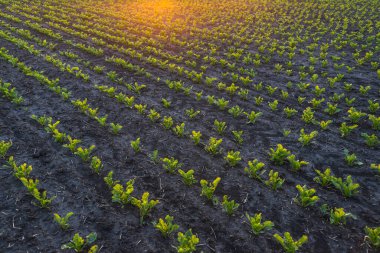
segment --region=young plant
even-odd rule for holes
[[[372,164],[371,163],[370,168],[376,171],[380,174],[380,164]]]
[[[248,161],[248,166],[244,168],[244,172],[246,172],[249,176],[249,177],[260,180],[260,181],[262,180],[261,176],[266,172],[263,169],[265,165],[264,163],[260,162],[256,159],[252,161]]]
[[[171,101],[168,100],[164,98],[161,99],[163,100],[161,100],[163,104],[164,107],[166,108],[170,108],[171,104]]]
[[[303,112],[302,116],[301,117],[302,120],[307,124],[309,124],[313,122],[314,120],[314,113],[310,107],[307,107]]]
[[[144,113],[147,107],[147,105],[141,104],[135,104],[134,106],[137,111],[141,114],[145,114]]]
[[[8,159],[8,165],[13,168],[13,174],[17,179],[26,178],[24,179],[29,178],[29,176],[32,170],[33,169],[31,165],[28,165],[25,163],[19,166],[18,167],[16,163],[14,160],[13,156],[10,156]]]
[[[205,150],[213,155],[215,155],[220,152],[219,147],[220,146],[223,140],[221,139],[217,139],[213,137],[212,136],[209,140],[209,143],[205,146]]]
[[[281,179],[283,178],[279,177],[278,172],[274,172],[272,169],[269,173],[269,177],[268,180],[265,181],[265,184],[274,190],[280,189],[282,185],[285,181],[285,179]]]
[[[370,243],[370,244],[376,248],[380,248],[380,227],[377,227],[371,228],[367,226],[365,228],[365,232],[366,234],[365,239],[367,239]]]
[[[91,159],[91,161],[90,166],[93,171],[97,174],[99,174],[101,169],[103,168],[103,165],[101,159],[96,156],[93,156]]]
[[[185,184],[189,186],[195,183],[196,181],[194,175],[194,170],[191,169],[186,172],[181,169],[179,169],[178,172],[182,178],[182,180]]]
[[[302,146],[305,146],[310,144],[313,139],[318,135],[318,131],[313,131],[309,134],[307,134],[305,133],[303,127],[300,131],[300,138],[299,136],[298,141],[302,143]]]
[[[5,158],[5,156],[7,152],[12,145],[12,142],[11,141],[7,142],[5,141],[1,141],[0,144],[0,158]]]
[[[371,147],[375,147],[379,145],[380,143],[379,139],[378,138],[375,134],[370,135],[366,133],[362,133],[361,135],[364,139],[367,146]]]
[[[129,108],[133,108],[133,104],[135,100],[134,96],[130,96],[130,97],[125,96],[124,99],[124,101],[123,101]]]
[[[220,98],[222,99],[218,99],[215,103],[219,108],[221,110],[223,110],[228,106],[229,102],[230,101],[223,99],[225,98]]]
[[[248,121],[247,124],[254,124],[258,118],[259,117],[262,115],[262,112],[258,112],[252,111],[249,113],[245,113],[247,112],[243,113],[247,116]]]
[[[158,154],[158,150],[154,150],[151,154],[148,155],[151,160],[154,164],[157,164],[160,160]]]
[[[294,200],[302,206],[304,207],[313,206],[319,199],[319,197],[315,195],[316,191],[314,188],[308,189],[306,185],[302,186],[301,185],[297,185],[296,187],[299,193],[299,196]]]
[[[137,153],[141,151],[140,142],[140,138],[138,138],[135,140],[130,142],[131,147],[132,147],[135,152],[136,153]]]
[[[331,104],[329,101],[327,104],[327,108],[323,111],[329,114],[331,116],[336,114],[341,111],[338,107],[338,104]]]
[[[179,243],[178,247],[176,247],[178,253],[191,253],[195,251],[196,251],[196,246],[199,242],[200,241],[198,237],[195,235],[193,235],[191,228],[184,233],[184,234],[181,232],[178,233],[178,237],[177,239]]]
[[[287,118],[290,118],[295,115],[298,111],[295,109],[287,107],[286,106],[283,110],[286,115]]]
[[[141,199],[142,200],[135,198],[132,197],[132,199],[131,203],[135,206],[139,208],[140,212],[140,224],[143,224],[144,218],[148,215],[152,208],[156,206],[159,202],[159,200],[149,200],[149,192],[144,192]]]
[[[341,179],[343,178],[337,177],[333,177],[331,178],[331,182],[335,187],[337,189],[346,197],[350,197],[358,193],[358,188],[361,186],[357,183],[354,183],[352,179],[351,175],[350,175],[346,177],[346,180]]]
[[[370,114],[369,116],[368,114],[368,118],[369,120],[372,124],[372,129],[376,130],[380,130],[380,117],[376,117],[376,116]]]
[[[270,107],[272,111],[276,111],[278,106],[278,100],[275,100],[271,102],[268,102],[268,106]]]
[[[347,220],[347,218],[356,218],[353,214],[349,213],[346,213],[343,208],[335,208],[330,210],[330,223],[336,225],[342,224],[346,224]]]
[[[273,87],[269,85],[266,86],[267,91],[270,96],[274,94],[274,92],[279,88],[277,87]]]
[[[63,215],[62,218],[59,214],[55,213],[54,214],[54,221],[56,221],[63,230],[67,230],[69,227],[70,226],[68,222],[69,218],[75,213],[72,212],[67,213],[64,217]]]
[[[109,124],[111,128],[111,132],[116,135],[117,134],[120,132],[123,127],[121,127],[123,126],[117,123],[115,124],[116,123],[111,123]]]
[[[208,95],[206,98],[208,103],[211,105],[215,104],[215,97],[213,96]]]
[[[190,137],[193,141],[195,145],[197,145],[201,142],[200,141],[202,135],[200,131],[192,131],[192,135],[191,133]]]
[[[101,117],[97,116],[96,115],[95,119],[100,125],[104,127],[105,125],[106,127],[108,115],[105,115]]]
[[[320,123],[319,124],[322,130],[326,130],[328,127],[332,122],[332,120],[328,120],[326,121],[320,121]]]
[[[292,131],[289,129],[283,129],[283,133],[282,131],[284,137],[288,137]]]
[[[302,166],[308,165],[309,163],[305,161],[301,161],[297,160],[296,159],[295,155],[291,155],[287,157],[287,159],[289,162],[293,171],[298,171],[300,170]]]
[[[232,133],[236,142],[240,145],[242,144],[244,140],[242,136],[243,135],[243,131],[241,130],[242,131],[237,131],[233,130]]]
[[[74,153],[75,155],[79,156],[82,160],[86,162],[89,161],[91,152],[92,152],[94,148],[95,150],[95,145],[92,145],[88,148],[78,147]]]
[[[50,198],[47,197],[47,191],[42,191],[42,192],[36,188],[31,192],[33,196],[37,201],[38,199],[38,203],[35,204],[39,206],[42,208],[47,208],[56,197],[57,196],[54,196]],[[24,178],[21,178],[21,180],[22,182]],[[24,181],[23,183],[25,184]]]
[[[185,127],[185,123],[180,123],[182,124],[177,125],[173,128],[173,132],[179,137],[182,137],[184,133]]]
[[[278,234],[274,234],[274,238],[280,243],[283,248],[285,252],[290,253],[294,253],[304,244],[308,241],[308,237],[306,235],[302,235],[302,236],[299,240],[295,241],[294,240],[290,234],[289,232],[285,232],[284,235],[284,237],[282,237]]]
[[[353,107],[351,107],[348,111],[348,117],[352,123],[358,123],[362,117],[366,116],[366,113],[361,113],[363,112],[358,111]]]
[[[217,132],[218,133],[221,135],[223,134],[227,127],[226,124],[226,122],[223,122],[216,120],[214,122],[214,128]]]
[[[227,111],[235,118],[236,118],[241,115],[244,111],[244,110],[237,105],[232,107]]]
[[[340,127],[339,130],[341,134],[341,138],[342,136],[343,138],[349,135],[354,129],[358,127],[358,125],[354,124],[355,125],[348,126],[346,122],[343,122]]]
[[[199,91],[201,92],[195,92],[197,102],[198,100],[199,102],[202,98],[203,91]]]
[[[263,222],[262,221],[262,214],[260,213],[258,213],[253,216],[251,216],[247,213],[246,212],[246,216],[248,220],[251,227],[251,229],[254,235],[259,235],[259,234],[272,229],[274,225],[274,223],[273,222],[268,220]]]
[[[368,109],[371,113],[375,113],[378,109],[379,111],[380,105],[378,102],[377,102],[370,100],[368,100],[368,105],[369,103]]]
[[[331,169],[329,168],[325,168],[327,169],[323,172],[322,172],[319,170],[315,170],[318,176],[313,179],[316,182],[322,185],[323,186],[327,186],[331,184],[333,176],[331,174]]]
[[[164,237],[168,237],[175,231],[179,229],[179,225],[175,224],[173,224],[173,216],[167,215],[166,215],[164,221],[161,217],[158,222],[154,222],[153,224],[156,229],[159,230]]]
[[[114,180],[113,177],[113,171],[110,171],[107,175],[107,176],[103,178],[104,180],[104,181],[110,189],[114,189],[113,188],[117,183],[118,185],[120,181],[118,180]]]
[[[154,109],[150,109],[148,116],[149,119],[153,122],[157,122],[160,118],[160,114]]]
[[[162,160],[163,164],[163,168],[168,172],[170,173],[174,173],[177,170],[181,168],[183,164],[181,163],[179,163],[179,161],[173,157],[169,158],[163,158]]]
[[[223,198],[222,205],[225,212],[230,216],[236,211],[239,206],[240,205],[233,200],[229,201],[227,195],[224,195]]]
[[[70,136],[68,134],[67,139],[67,140],[69,143],[62,145],[67,148],[73,153],[75,152],[78,144],[82,142],[80,141],[82,140],[74,139]]]
[[[309,103],[312,104],[313,109],[318,109],[324,101],[325,100],[324,98],[320,99],[313,98],[310,102],[309,100]]]
[[[210,182],[210,183],[203,179],[200,182],[202,188],[201,192],[201,196],[205,196],[208,200],[214,200],[214,193],[221,179],[222,178],[218,177],[212,182]]]
[[[44,116],[46,115],[39,117],[33,114],[31,117],[31,118],[35,120],[41,125],[46,127],[47,125],[52,124],[52,118],[50,117]]]
[[[255,103],[258,107],[259,106],[263,103],[264,100],[263,97],[259,96],[258,97],[254,97]]]
[[[126,184],[125,190],[124,187],[120,184],[116,183],[113,187],[112,190],[112,202],[118,203],[122,205],[123,206],[127,204],[131,203],[132,199],[131,193],[132,194],[134,190],[134,179],[130,179]]]
[[[164,128],[168,130],[169,129],[173,126],[174,123],[172,117],[168,116],[164,116],[162,123],[162,124],[164,127]]]
[[[358,161],[357,157],[355,153],[350,154],[348,150],[346,149],[344,149],[345,160],[348,165],[351,166],[358,165],[362,165],[363,163],[359,161]]]
[[[225,157],[224,158],[228,163],[231,167],[233,167],[237,165],[241,160],[240,152],[238,151],[229,151]]]
[[[195,111],[193,108],[189,108],[191,109],[187,109],[185,112],[186,115],[191,119],[193,119],[200,114],[200,110]]]
[[[285,163],[285,159],[292,153],[282,146],[282,144],[277,144],[277,148],[276,149],[270,148],[270,152],[269,153],[270,159],[274,164],[278,165],[282,165]]]
[[[62,250],[69,249],[73,250],[76,252],[83,252],[85,248],[90,247],[88,252],[92,252],[90,253],[96,252],[98,251],[98,247],[97,245],[89,246],[92,244],[96,241],[97,237],[97,233],[93,232],[86,236],[86,239],[84,239],[77,233],[75,234],[73,238],[70,242],[63,245],[61,247]]]

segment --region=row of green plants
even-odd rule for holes
[[[4,97],[11,101],[11,102],[16,104],[18,105],[22,103],[23,103],[24,99],[17,91],[15,87],[13,87],[11,83],[7,83],[0,79],[0,94]]]
[[[123,206],[130,204],[137,207],[140,211],[140,222],[142,224],[151,211],[159,202],[158,200],[149,200],[149,192],[144,192],[141,199],[136,198],[132,196],[134,189],[134,179],[127,181],[125,188],[121,185],[119,180],[113,179],[113,171],[110,171],[104,180],[111,190],[112,196],[112,201]],[[61,142],[61,138],[56,139],[57,132],[67,137],[67,143],[62,146],[68,148],[76,155],[77,155],[85,162],[91,161],[91,169],[92,168],[94,157],[90,158],[90,154],[94,148],[94,144],[90,148],[76,147],[76,145],[80,143],[80,140],[71,138],[70,136],[59,131],[57,128],[59,121],[53,123],[51,117],[43,116],[39,117],[32,114],[32,118],[39,122],[44,127],[47,132],[51,132],[55,140]],[[178,252],[194,252],[196,244],[198,244],[199,240],[196,236],[191,234],[191,229],[184,233],[178,232],[178,240],[179,244],[177,248]],[[96,234],[94,233],[89,234],[84,241],[77,233],[70,242],[62,246],[62,249],[70,249],[79,250],[76,252],[82,252],[83,248],[91,244],[94,240],[88,238],[89,236],[96,239]],[[74,214],[68,213],[67,215],[62,217],[57,214],[54,215],[56,222],[60,225],[62,229],[66,229],[69,227],[68,220]],[[131,142],[131,146],[134,147],[135,151],[141,151],[139,138],[137,140]],[[165,229],[165,225],[162,221],[159,225],[154,226],[164,234],[168,233]],[[95,250],[95,245],[89,249],[91,250]],[[99,171],[94,171],[99,174]],[[96,251],[88,251],[91,252],[98,252]],[[172,229],[170,233],[175,230]]]
[[[232,161],[229,163],[233,165],[236,164],[236,160],[240,159],[239,158],[238,155],[239,154],[235,152],[231,152],[231,153],[227,155],[227,157],[228,161]],[[305,138],[301,138],[304,136],[301,136],[300,139],[305,139]],[[112,129],[115,129],[118,127],[116,125],[115,128]],[[184,129],[182,128],[184,127],[180,128],[178,129]],[[306,139],[307,142],[308,138],[306,138]],[[116,129],[115,131],[117,131]],[[308,137],[307,135],[306,137]]]
[[[9,62],[13,66],[19,69],[24,75],[33,77],[37,80],[42,84],[47,86],[50,90],[59,95],[65,100],[69,98],[71,94],[67,89],[62,87],[57,84],[59,84],[59,80],[58,78],[53,80],[48,78],[44,75],[42,71],[33,70],[33,69],[22,62],[17,58],[10,54],[8,53],[10,52],[3,47],[1,48],[0,49],[0,57],[5,60]]]
[[[377,139],[376,141],[376,137],[373,133],[372,135],[363,135],[367,144],[367,145],[372,146],[376,146],[378,143]],[[308,143],[310,138],[309,137],[308,135],[302,135],[301,133],[300,141],[304,143]],[[372,115],[371,119],[373,119],[375,125],[378,120],[378,119]],[[310,136],[313,137],[313,136],[314,135]]]
[[[269,176],[270,176],[267,182],[268,185],[272,185],[273,188],[276,189],[281,186],[284,180],[278,177],[278,173],[273,173],[273,171],[271,171]],[[236,157],[236,153],[229,153],[226,159],[233,162],[231,162],[232,165],[236,164],[236,160],[240,158],[238,157]],[[214,191],[216,187],[217,186],[213,187],[213,185],[207,185],[207,181],[202,181],[204,184],[205,190],[206,188],[205,192],[209,192],[210,195],[210,188],[212,193],[214,192],[212,190],[214,187]],[[54,132],[57,137],[56,137],[58,141],[62,139],[63,138],[61,134],[56,132],[56,129],[51,130]],[[227,199],[223,202],[225,202],[225,206],[229,206],[230,205]],[[84,153],[87,154],[87,149],[84,149]],[[237,205],[232,205],[232,209],[233,208]],[[209,197],[212,198],[212,197],[213,196]],[[228,208],[226,207],[225,207],[223,208]]]
[[[12,169],[14,177],[21,181],[24,186],[28,190],[29,194],[35,198],[36,202],[32,203],[42,208],[50,209],[52,201],[56,198],[56,196],[48,197],[46,190],[42,190],[38,188],[39,180],[31,177],[30,175],[33,169],[32,166],[25,163],[18,165],[15,160],[13,156],[9,156],[7,161],[7,165]],[[70,242],[62,245],[62,249],[71,249],[77,252],[82,252],[88,248],[87,252],[92,253],[98,252],[98,245],[90,245],[95,242],[96,238],[96,233],[93,232],[88,235],[85,240],[76,233]],[[63,230],[67,230],[70,226],[68,222],[70,217],[73,215],[73,212],[68,212],[66,215],[61,217],[58,213],[54,213],[54,220]],[[0,141],[0,158],[4,159],[8,150],[12,145],[12,141]]]

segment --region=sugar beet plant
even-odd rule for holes
[[[131,203],[132,199],[131,193],[132,194],[134,190],[134,179],[127,181],[125,189],[121,184],[115,184],[112,189],[112,202],[118,203],[122,205],[123,206]]]
[[[273,190],[278,190],[282,185],[285,181],[285,179],[281,178],[279,175],[279,173],[272,170],[269,173],[268,178],[265,182],[265,184]]]
[[[372,228],[367,226],[366,228],[365,226],[365,232],[366,234],[365,239],[369,241],[369,243],[375,247],[376,248],[380,248],[380,227],[376,227]]]
[[[163,164],[163,168],[168,172],[170,173],[174,173],[174,172],[182,167],[182,163],[180,163],[177,159],[173,158],[175,157],[167,158],[166,157],[161,159]]]
[[[246,212],[246,216],[248,220],[252,233],[257,236],[259,234],[272,229],[274,225],[274,223],[273,222],[268,220],[262,222],[262,214],[260,213],[258,213],[253,216],[251,216],[247,213]]]
[[[166,214],[165,219],[160,218],[158,221],[159,222],[154,222],[153,224],[156,229],[159,230],[164,237],[168,237],[174,232],[179,229],[179,225],[173,223],[173,216],[167,215]]]
[[[7,141],[0,141],[0,158],[5,158],[5,156],[7,152],[12,145],[12,142],[11,141],[5,142]]]
[[[180,232],[178,233],[178,237],[177,239],[179,244],[176,248],[178,253],[191,253],[196,251],[196,247],[199,243],[200,240],[199,239],[197,236],[193,234],[191,228],[184,233]]]
[[[249,177],[262,181],[262,175],[266,172],[263,169],[265,165],[264,163],[260,162],[256,159],[252,160],[254,161],[248,161],[248,163],[247,167],[244,168],[244,172],[248,174]]]
[[[319,197],[315,195],[316,191],[315,189],[308,189],[306,185],[302,186],[301,185],[297,185],[296,188],[298,190],[299,196],[294,200],[302,206],[304,207],[313,206],[319,199]]]
[[[294,253],[304,244],[308,241],[308,237],[305,235],[301,236],[301,238],[300,239],[295,241],[292,237],[289,232],[285,232],[283,237],[282,238],[279,234],[275,234],[274,237],[281,245],[286,253]]]
[[[223,140],[221,139],[217,139],[213,137],[212,136],[209,140],[209,143],[205,146],[205,150],[213,155],[215,155],[219,153],[220,152],[220,148],[219,147],[221,144]]]
[[[195,177],[194,176],[194,171],[195,170],[191,169],[186,172],[180,169],[179,168],[178,172],[182,178],[182,180],[185,184],[189,186],[195,183],[196,181]]]
[[[277,144],[277,148],[275,149],[271,148],[269,153],[270,159],[274,164],[278,165],[282,165],[285,163],[286,159],[286,158],[292,153],[285,148],[284,148],[282,144]]]
[[[38,188],[39,180],[37,179],[30,178],[30,174],[33,170],[32,166],[25,163],[21,165],[17,165],[15,160],[14,160],[13,156],[10,156],[8,160],[8,164],[13,170],[13,175],[22,182],[22,183],[28,191],[30,195],[34,197],[35,201],[36,199],[38,201],[32,203],[42,208],[48,208],[53,200],[57,197],[53,196],[49,198],[47,195],[47,191]]]
[[[217,202],[217,198],[215,196],[214,198],[214,193],[216,189],[216,188],[221,180],[220,176],[219,178],[218,176],[213,182],[209,182],[203,179],[200,182],[200,184],[202,188],[201,192],[201,196],[203,196],[207,198],[208,200],[212,200],[214,203]]]
[[[340,177],[337,177],[331,174],[331,170],[332,169],[328,168],[323,172],[319,171],[320,170],[315,170],[317,177],[314,178],[314,181],[322,185],[323,186],[328,186],[332,185],[333,186],[342,193],[342,195],[346,197],[350,197],[358,193],[360,185],[359,184],[354,182],[351,175],[348,175],[345,180]]]
[[[98,252],[98,247],[99,246],[95,245],[90,246],[95,242],[97,238],[97,235],[94,231],[86,236],[86,238],[81,237],[77,232],[72,239],[67,243],[62,245],[61,249],[64,250],[68,249],[73,250],[76,252],[82,252],[85,250],[90,253],[94,253]]]
[[[133,205],[139,208],[140,212],[140,224],[143,224],[144,219],[149,213],[159,202],[158,200],[149,200],[149,192],[144,192],[141,199],[139,199],[132,197],[131,201],[132,205]]]
[[[7,11],[0,11],[0,38],[14,45],[11,49],[44,62],[48,69],[60,71],[91,85],[99,80],[106,80],[110,85],[95,84],[91,87],[133,113],[138,113],[152,123],[157,123],[185,143],[184,135],[216,159],[224,159],[230,168],[247,161],[243,172],[274,190],[280,189],[286,181],[274,170],[265,168],[265,163],[244,157],[255,129],[260,129],[272,119],[277,126],[279,116],[283,136],[289,144],[295,132],[301,147],[297,152],[303,152],[318,136],[317,128],[321,128],[321,141],[337,134],[344,138],[341,142],[353,144],[352,151],[364,146],[373,154],[380,144],[378,133],[380,129],[378,91],[374,81],[380,78],[378,55],[378,1],[358,1],[360,9],[343,1],[318,1],[317,7],[315,1],[280,1],[279,5],[269,1],[224,1],[210,11],[207,3],[192,4],[188,1],[180,1],[174,13],[163,13],[195,21],[189,32],[195,43],[190,43],[183,32],[189,30],[188,23],[179,18],[162,18],[157,6],[137,12],[131,9],[121,11],[120,3],[105,4],[101,1],[77,1],[75,9],[68,3],[61,5],[55,1],[48,1],[48,8],[39,8],[37,1],[29,1],[27,6],[21,1],[0,0],[0,6]],[[95,146],[84,146],[81,141],[59,130],[59,121],[53,122],[49,116],[35,118],[54,139],[89,165],[97,175],[104,168],[101,158],[93,154]],[[142,223],[159,201],[149,199],[149,192],[143,192],[141,199],[134,197],[134,179],[123,185],[110,172],[103,178],[112,193],[112,201],[121,205],[139,208]],[[58,85],[59,79],[53,80],[14,57],[4,48],[0,48],[0,58],[26,76],[32,78],[65,101],[72,96],[71,91]],[[358,194],[360,187],[350,175],[336,176],[328,168],[324,171],[315,170],[314,181],[329,190],[336,190],[346,198]],[[39,189],[40,181],[31,177],[32,167],[26,164],[17,165],[12,156],[7,160],[13,174],[37,200],[36,204],[47,207],[51,201],[44,190]],[[269,160],[284,174],[283,166],[290,170],[291,177],[299,177],[305,167],[313,167],[279,144],[269,150]],[[101,109],[92,105],[85,98],[70,101],[72,105],[112,134],[120,134],[126,126],[108,120],[108,115],[98,113]],[[160,158],[156,149],[149,156],[153,164],[160,164],[168,173],[178,173],[185,185],[193,185],[196,181],[193,169],[183,170],[180,162],[172,157]],[[314,188],[297,184],[295,202],[303,207],[315,206],[319,199]],[[200,240],[189,229],[186,233],[178,233],[177,252],[194,252]],[[286,231],[283,236],[274,236],[286,252],[296,252],[307,240],[306,235],[295,241]],[[89,240],[76,234],[66,248],[79,252],[97,252],[97,246],[91,247],[93,235]],[[23,104],[24,100],[14,86],[0,81],[0,95],[15,104]],[[254,235],[274,227],[271,221],[262,221],[260,213],[247,217]],[[156,222],[154,227],[167,237],[179,229],[170,215]],[[334,225],[345,224],[349,214],[342,208],[326,208],[326,215]],[[219,176],[212,182],[201,180],[201,195],[216,203],[215,191],[220,181]],[[240,205],[224,194],[220,207],[231,216]],[[379,246],[379,228],[365,228],[367,242],[375,247]],[[343,158],[348,167],[361,164],[355,153],[347,153]],[[10,141],[0,141],[0,158],[5,158],[12,145]],[[68,228],[69,213],[62,217],[56,214],[55,219],[64,230]],[[165,97],[149,97],[160,84],[167,91]],[[198,28],[203,18],[211,21],[216,31]],[[135,153],[142,152],[140,137],[129,142]],[[248,22],[243,19],[236,23],[236,17],[249,17],[258,11],[261,18]],[[183,109],[174,97],[189,103],[190,107]],[[267,72],[275,74],[280,83],[274,85]],[[205,129],[211,129],[224,139],[212,137]],[[185,131],[185,127],[195,126],[203,131]],[[268,114],[263,121],[263,126],[255,126],[264,114]],[[178,109],[181,115],[163,115],[165,110],[169,114]],[[374,163],[371,167],[378,175],[380,166]],[[57,54],[51,52],[62,47],[68,49]],[[273,17],[279,18],[280,22],[273,27]],[[214,121],[207,127],[203,126],[211,117]],[[227,30],[224,24],[235,24]],[[173,33],[167,33],[167,27],[172,27]],[[174,118],[188,120],[182,123]],[[168,74],[172,80],[162,78]],[[229,11],[229,15],[225,15],[226,6]],[[145,84],[134,82],[141,79]],[[288,22],[293,25],[289,31]],[[362,76],[358,84],[357,76]]]
[[[228,200],[228,196],[226,195],[223,196],[223,201],[221,203],[222,206],[224,211],[229,215],[231,216],[237,210],[240,205],[233,200]]]

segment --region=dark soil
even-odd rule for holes
[[[12,140],[13,145],[7,154],[13,155],[18,163],[26,163],[33,166],[32,177],[40,180],[40,187],[47,190],[51,196],[57,196],[49,210],[39,208],[20,181],[13,176],[5,160],[1,160],[0,180],[0,252],[60,252],[61,245],[68,242],[77,231],[83,236],[96,231],[101,252],[175,252],[176,236],[166,239],[153,227],[152,222],[171,214],[182,232],[191,229],[200,239],[198,252],[281,252],[281,247],[273,238],[274,233],[282,234],[288,230],[296,239],[305,233],[310,240],[299,251],[324,253],[333,252],[375,252],[364,240],[364,226],[380,226],[380,176],[368,168],[370,163],[379,163],[379,149],[365,147],[360,132],[373,133],[369,123],[360,124],[360,129],[346,139],[340,138],[338,129],[348,107],[342,103],[342,110],[334,119],[331,130],[323,132],[316,126],[306,126],[299,117],[295,120],[287,120],[282,113],[282,109],[287,106],[303,110],[295,100],[299,95],[310,96],[294,90],[292,98],[281,104],[277,112],[273,112],[266,106],[256,107],[252,101],[243,101],[236,96],[229,98],[231,104],[238,104],[247,111],[259,109],[263,114],[256,125],[247,125],[244,117],[235,119],[227,113],[207,104],[205,100],[199,101],[169,89],[161,82],[135,75],[105,62],[103,57],[95,57],[56,41],[58,50],[68,49],[95,64],[106,65],[108,71],[114,70],[123,75],[128,82],[147,83],[147,88],[140,96],[136,96],[137,102],[156,107],[164,115],[171,115],[176,122],[186,122],[186,129],[201,131],[204,144],[212,135],[223,139],[223,150],[239,150],[246,161],[235,168],[228,167],[222,155],[213,156],[204,151],[203,146],[195,146],[189,138],[179,138],[171,131],[167,131],[159,124],[153,123],[145,116],[120,104],[94,88],[94,84],[118,85],[108,83],[105,76],[86,69],[91,81],[86,83],[72,75],[60,71],[41,57],[34,56],[0,37],[0,47],[5,47],[11,54],[35,69],[44,71],[47,77],[60,79],[60,85],[72,91],[72,99],[87,99],[92,107],[98,107],[101,115],[108,114],[108,122],[116,122],[124,126],[117,136],[79,111],[68,101],[64,101],[34,79],[24,75],[9,63],[0,58],[0,78],[5,82],[10,82],[24,98],[25,102],[18,107],[0,96],[0,140]],[[226,194],[241,205],[232,218],[225,214],[220,205],[214,205],[201,196],[199,183],[191,187],[185,186],[178,175],[166,173],[160,164],[153,163],[147,155],[158,149],[160,157],[174,157],[183,163],[184,170],[194,168],[196,180],[205,179],[210,181],[219,176],[222,180],[215,194],[220,199]],[[97,145],[94,154],[101,158],[106,167],[100,176],[93,173],[88,166],[51,137],[40,125],[30,118],[31,114],[52,116],[54,120],[60,120],[59,130],[83,141],[84,146]],[[139,197],[147,190],[152,199],[158,199],[161,203],[155,207],[143,226],[139,224],[139,211],[133,206],[122,207],[112,202],[110,190],[102,179],[111,169],[123,184],[132,178],[136,179],[134,196]],[[333,207],[341,207],[357,216],[356,220],[351,219],[344,225],[331,225],[327,216],[323,215],[318,207],[304,208],[294,203],[297,192],[294,187],[299,184],[315,188],[321,202]],[[331,188],[324,188],[313,181],[315,169],[323,170],[330,166],[335,176],[345,177],[350,174],[360,186],[360,193],[347,199]],[[280,191],[273,191],[263,184],[244,175],[243,169],[248,160],[258,159],[266,164],[266,170],[275,169],[286,180]],[[278,143],[282,144],[300,159],[310,162],[300,173],[291,172],[288,166],[275,166],[269,160],[268,151]],[[244,213],[253,214],[259,212],[263,213],[263,219],[274,221],[274,229],[259,236],[252,235]],[[378,79],[364,67],[359,74],[348,77],[352,83],[379,87]],[[316,141],[310,146],[302,147],[297,140],[299,131],[303,127],[309,131],[318,130],[319,134]],[[285,84],[283,77],[275,75],[263,66],[258,72],[257,82],[266,80],[266,84]],[[53,220],[53,213],[65,214],[74,211],[69,230],[63,232]],[[350,167],[344,162],[343,148],[356,153],[363,166]],[[162,79],[176,77],[159,68],[140,62],[141,66]],[[228,132],[223,137],[212,131],[214,119],[227,122]],[[368,99],[376,99],[376,91],[363,98],[358,98],[355,104],[356,109],[366,111]],[[240,148],[233,140],[230,130],[243,130],[245,141]],[[191,108],[202,110],[202,116],[192,121],[185,117],[184,110]],[[211,87],[193,84],[194,88],[219,97],[225,94]],[[138,137],[142,139],[143,153],[135,154],[129,143]],[[167,98],[173,102],[169,110],[162,107],[161,98]],[[314,114],[321,120],[330,118],[321,109]],[[341,87],[337,87],[325,97],[344,92]],[[283,136],[282,129],[293,129],[288,139]],[[104,54],[122,57],[119,53],[106,49]],[[278,94],[272,97],[262,94],[266,102],[279,98]],[[82,40],[61,31],[65,39]],[[32,34],[51,41],[47,36],[31,30]],[[58,55],[62,60],[73,65],[80,65],[68,59]],[[30,29],[26,25],[11,23],[16,27]],[[119,90],[128,93],[126,87],[118,86]],[[252,97],[260,93],[251,89]],[[273,64],[278,59],[272,59],[268,65]],[[43,53],[53,53],[45,49]]]

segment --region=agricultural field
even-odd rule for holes
[[[99,0],[0,0],[0,252],[222,252],[287,252],[354,253],[380,252],[380,1],[375,0]]]

